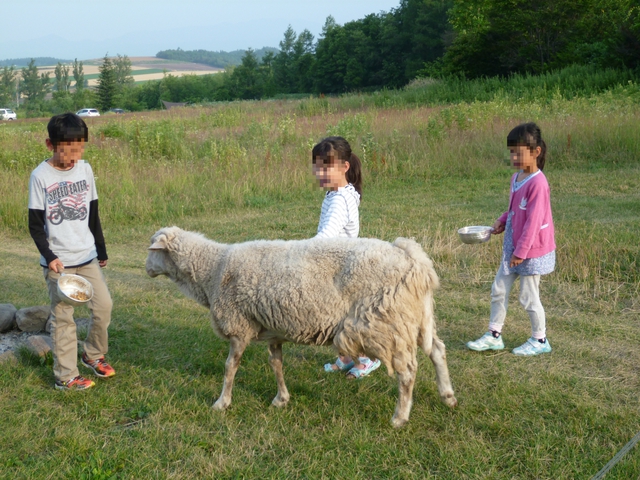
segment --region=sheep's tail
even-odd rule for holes
[[[424,318],[420,325],[418,340],[418,344],[428,356],[431,354],[432,346],[436,334],[435,323],[433,292],[438,288],[440,284],[438,276],[433,266],[433,262],[424,251],[420,244],[410,239],[399,237],[394,241],[393,245],[403,250],[415,261],[418,268],[419,274],[423,277],[421,283],[425,287],[425,291],[419,292],[424,299]]]

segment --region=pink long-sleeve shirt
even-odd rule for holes
[[[517,173],[512,176],[509,209],[497,219],[506,224],[508,216],[513,211],[511,221],[513,232],[513,243],[515,247],[514,256],[524,259],[540,257],[555,250],[554,228],[550,200],[550,189],[546,178],[540,170],[534,177],[530,179],[516,191],[515,188],[515,181],[517,177]]]

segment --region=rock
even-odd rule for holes
[[[0,333],[8,331],[14,329],[16,326],[16,314],[17,310],[15,306],[11,304],[0,304]]]
[[[15,363],[17,362],[17,358],[14,353],[13,351],[5,351],[7,352],[0,353],[0,364],[7,363]]]
[[[19,329],[25,332],[31,332],[44,331],[50,312],[50,306],[39,306],[37,307],[30,307],[21,309],[16,312],[16,322]]]
[[[34,335],[36,336],[31,336],[26,339],[25,344],[28,350],[32,353],[38,356],[42,357],[46,355],[53,347],[51,338],[49,336],[41,335]]]

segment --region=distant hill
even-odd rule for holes
[[[156,58],[197,63],[208,65],[214,67],[223,68],[234,65],[239,65],[246,51],[244,50],[237,50],[229,52],[221,51],[193,50],[183,50],[179,48],[178,49],[161,51],[156,54]],[[259,60],[268,52],[278,53],[278,49],[270,47],[264,47],[253,52]]]
[[[59,62],[63,64],[67,64],[72,62],[72,60],[59,59],[51,57],[38,57],[34,58],[35,62],[35,66],[46,66],[55,65]],[[0,67],[9,66],[23,67],[27,67],[32,58],[17,58],[13,59],[0,60]]]

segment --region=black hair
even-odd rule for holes
[[[349,162],[349,168],[346,173],[346,178],[348,182],[352,184],[357,192],[362,196],[362,184],[361,161],[356,155],[352,153],[351,147],[345,138],[337,136],[334,136],[325,138],[312,148],[312,162],[315,166],[317,160],[321,159],[323,163],[333,163],[336,159],[342,161],[340,163]]]
[[[83,141],[88,142],[88,128],[83,119],[73,113],[66,113],[53,116],[50,120],[47,127],[49,137],[51,144],[55,147],[61,142]]]
[[[539,170],[543,170],[545,165],[546,148],[546,144],[542,138],[540,128],[533,122],[519,124],[507,135],[507,146],[510,147],[518,146],[522,145],[527,147],[533,152],[538,146],[542,149],[536,160],[537,166]]]

